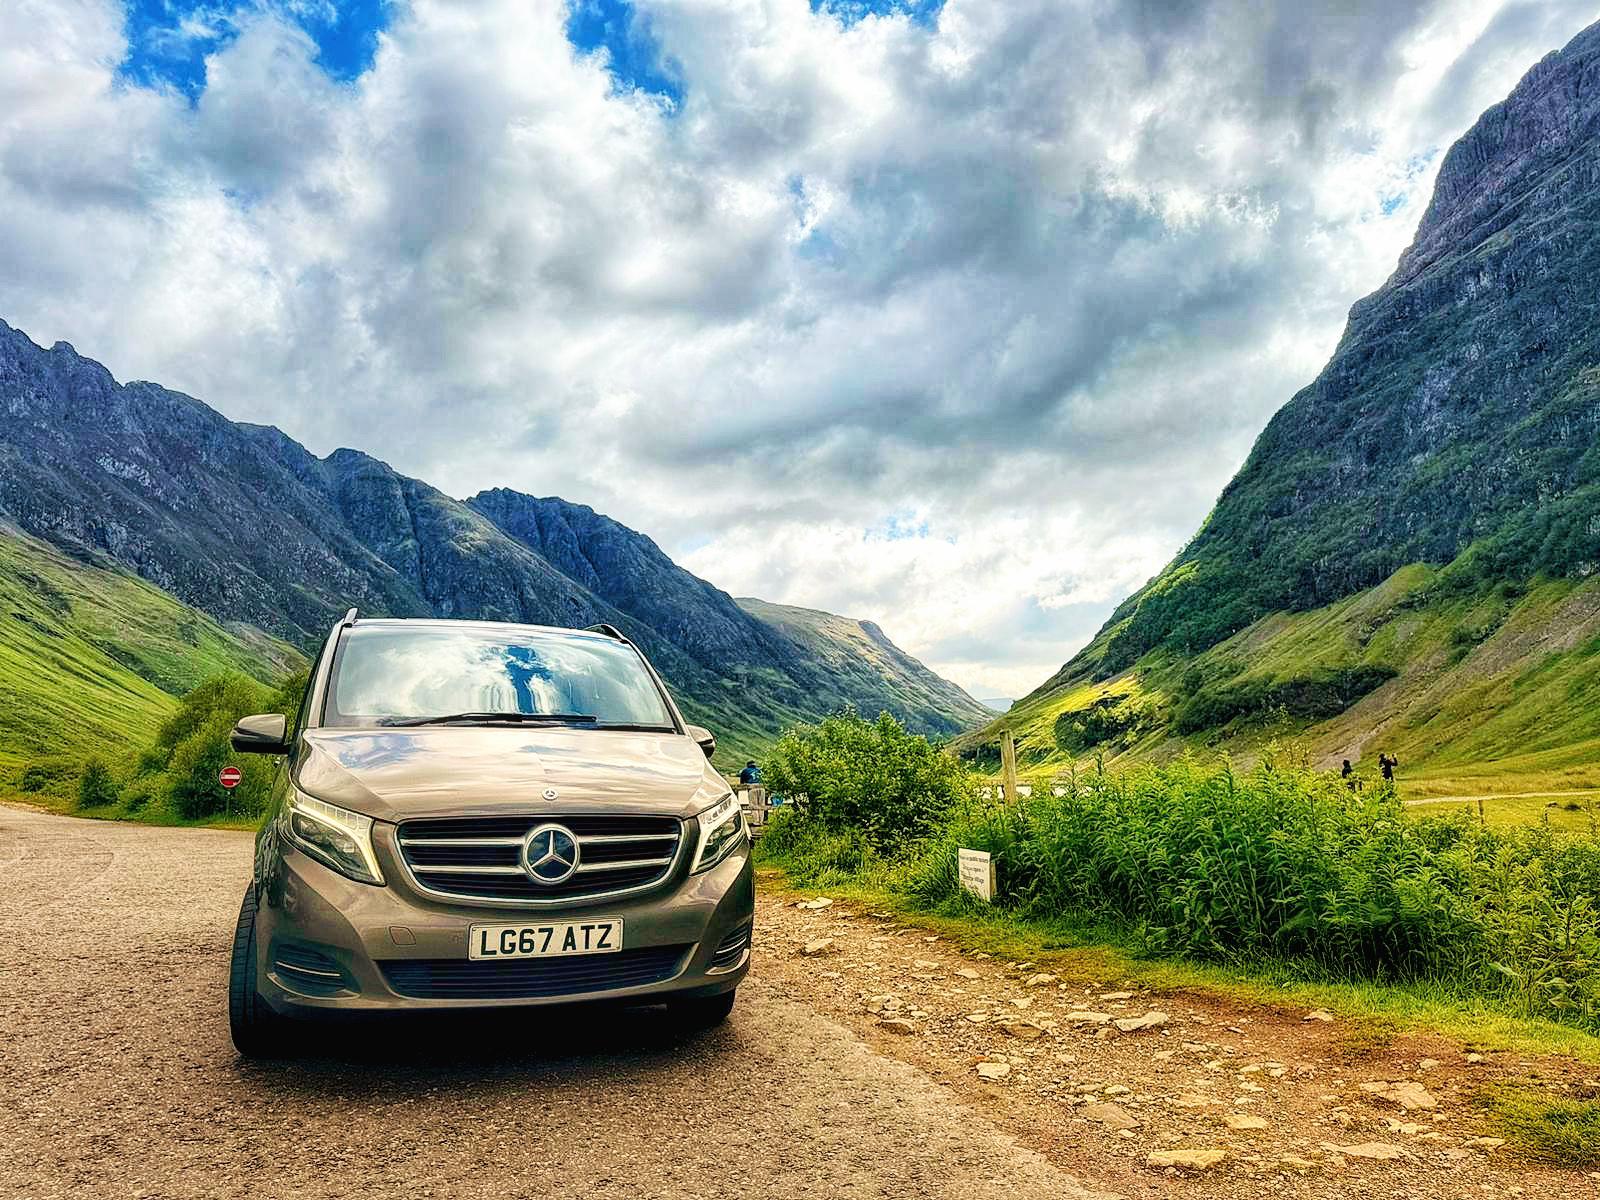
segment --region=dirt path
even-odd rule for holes
[[[1488,801],[1534,798],[1583,797],[1600,795],[1600,789],[1580,789],[1576,790],[1550,790],[1487,794],[1431,796],[1407,799],[1402,802],[1407,806],[1415,806],[1444,803],[1470,802],[1479,800]]]
[[[881,1051],[909,1062],[1067,1171],[1127,1197],[1450,1197],[1512,1195],[1600,1195],[1599,1175],[1531,1167],[1513,1160],[1484,1131],[1471,1097],[1498,1080],[1540,1078],[1578,1083],[1599,1071],[1569,1062],[1474,1051],[1439,1037],[1410,1035],[1379,1043],[1339,1020],[1188,994],[1151,995],[1122,980],[1058,979],[1037,967],[970,954],[920,929],[835,902],[812,910],[770,893],[763,896],[757,926],[764,934],[763,979],[839,1021]],[[1181,1157],[1208,1166],[1161,1166],[1171,1151],[1202,1151]]]
[[[1409,1039],[1376,1058],[1343,1047],[1340,1026],[1264,1011],[1219,1010],[1191,997],[1150,997],[1031,979],[1032,969],[974,957],[839,904],[811,910],[763,897],[756,968],[727,1027],[682,1039],[650,1015],[338,1027],[311,1039],[302,1059],[264,1066],[240,1063],[229,1046],[222,1006],[226,946],[248,866],[249,835],[84,821],[0,807],[0,1197],[36,1200],[48,1197],[796,1197],[1081,1198],[1085,1196],[1477,1196],[1593,1189],[1580,1174],[1523,1172],[1472,1142],[1466,1095],[1482,1079],[1527,1068],[1500,1056],[1469,1066],[1458,1048]],[[1176,1147],[1227,1150],[1227,1160],[1198,1174],[1146,1165],[1151,1152]],[[1360,1089],[1370,1081],[1420,1081],[1438,1108],[1412,1112]],[[1373,1162],[1325,1147],[1391,1143],[1402,1158]],[[1113,1022],[1163,1011],[1167,1021],[1125,1034]],[[1003,1078],[981,1082],[978,1061],[1005,1064]],[[1265,1129],[1230,1129],[1227,1115],[1260,1118]],[[1111,1021],[1068,1019],[1074,1009],[1097,1010]]]

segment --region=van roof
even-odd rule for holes
[[[438,627],[443,628],[464,627],[488,631],[516,632],[568,636],[581,639],[614,641],[623,639],[621,634],[609,626],[582,629],[512,622],[425,617],[414,618],[375,617],[354,619],[350,624],[354,627]]]

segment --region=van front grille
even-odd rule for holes
[[[397,831],[401,855],[414,880],[427,892],[465,899],[531,906],[606,898],[643,891],[662,883],[672,874],[684,845],[684,821],[666,816],[593,814],[439,818],[403,822]],[[545,824],[559,824],[574,835],[579,849],[577,872],[555,885],[536,882],[521,866],[521,850],[530,831]]]
[[[498,962],[461,959],[427,960],[387,960],[379,964],[391,989],[404,996],[427,999],[499,999],[573,996],[638,987],[665,981],[677,974],[688,945],[669,945],[601,954],[515,960]]]

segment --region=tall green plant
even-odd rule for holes
[[[975,794],[970,777],[960,763],[935,749],[924,736],[910,734],[887,712],[871,723],[849,709],[818,724],[796,726],[778,739],[763,769],[768,789],[793,801],[798,820],[832,831],[847,831],[858,835],[878,851],[891,851],[940,830],[953,809],[972,800]]]
[[[1164,766],[1075,774],[1014,803],[990,802],[956,818],[896,873],[901,885],[926,904],[946,903],[960,896],[954,863],[958,846],[989,850],[996,859],[1002,903],[1024,915],[1071,916],[1124,928],[1152,951],[1213,960],[1290,962],[1314,976],[1379,981],[1430,981],[1466,994],[1493,997],[1511,1011],[1600,1026],[1600,844],[1536,828],[1487,829],[1463,817],[1415,820],[1389,787],[1353,792],[1339,777],[1269,758],[1248,773],[1188,759]]]

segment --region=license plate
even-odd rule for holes
[[[470,960],[499,959],[518,959],[618,952],[622,947],[623,921],[619,919],[592,919],[578,922],[556,922],[502,925],[472,925],[469,930],[468,956]]]

